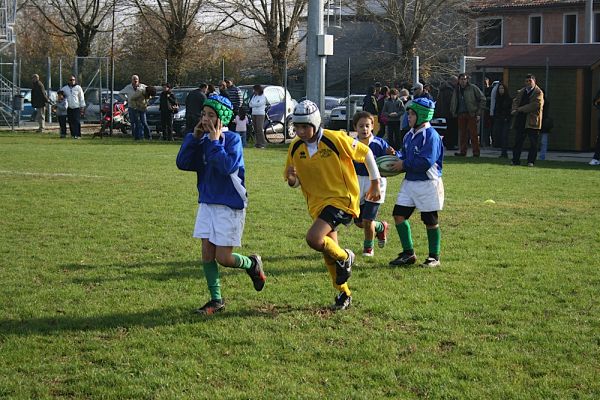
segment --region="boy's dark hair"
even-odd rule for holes
[[[64,91],[60,90],[57,91],[57,97],[59,95],[63,95],[64,97]]]
[[[358,111],[360,112],[356,112],[353,117],[353,126],[356,127],[356,125],[360,119],[364,118],[368,118],[371,119],[372,122],[374,122],[374,118],[373,118],[372,114],[366,111]]]
[[[526,79],[531,79],[535,81],[536,81],[536,79],[535,75],[531,74],[527,74],[526,77]]]
[[[458,75],[458,79],[462,78],[463,77],[467,79],[467,80],[469,79],[469,75],[465,73],[461,73]]]
[[[208,88],[209,85],[205,83],[200,83],[199,86],[200,89]]]

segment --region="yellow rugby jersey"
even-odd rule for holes
[[[318,150],[311,158],[306,145],[299,137],[290,144],[284,174],[285,179],[287,179],[287,169],[291,164],[295,167],[302,191],[306,199],[310,215],[313,219],[317,218],[324,207],[330,205],[342,210],[356,217],[359,215],[359,187],[353,161],[364,163],[369,150],[368,146],[349,136],[344,132],[327,130],[323,129],[321,137],[318,142]]]

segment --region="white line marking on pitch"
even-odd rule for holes
[[[104,178],[104,176],[90,175],[79,174],[63,173],[54,173],[32,172],[10,171],[4,170],[0,170],[0,174],[13,175],[37,176],[63,177],[72,177],[95,178]]]

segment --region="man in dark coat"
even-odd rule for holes
[[[195,127],[200,120],[204,102],[207,98],[206,94],[208,86],[206,83],[201,83],[198,88],[190,92],[187,96],[185,101],[186,125],[185,129],[185,133],[193,132]]]
[[[46,104],[51,103],[48,97],[44,86],[40,79],[38,74],[33,74],[32,79],[31,104],[35,110],[36,114],[35,119],[38,123],[38,128],[37,132],[43,132],[44,127],[45,117]]]
[[[453,93],[458,83],[458,77],[453,75],[443,84],[439,90],[436,102],[435,117],[446,118],[446,130],[443,139],[443,143],[447,150],[453,150],[457,149],[458,135],[458,123],[457,118],[453,116],[450,106]]]

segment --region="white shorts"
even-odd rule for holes
[[[358,175],[359,189],[360,187],[359,204],[361,205],[365,203],[365,196],[368,191],[370,187],[371,183],[369,176],[364,176]],[[380,188],[381,196],[380,200],[372,203],[383,204],[385,200],[387,183],[387,179],[383,176],[380,180]]]
[[[241,240],[244,228],[246,209],[238,210],[224,205],[199,203],[199,206],[193,234],[194,238],[208,239],[213,244],[217,246],[226,246],[237,247],[241,246]]]
[[[402,184],[395,204],[408,207],[415,207],[421,212],[439,211],[443,209],[444,199],[444,188],[442,179],[419,181],[409,181],[405,179]]]

